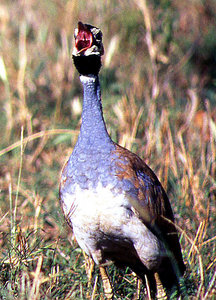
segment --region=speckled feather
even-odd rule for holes
[[[111,260],[117,264],[131,267],[143,279],[145,273],[151,276],[152,272],[159,271],[165,286],[171,286],[175,280],[175,268],[182,274],[184,270],[184,266],[177,234],[175,227],[167,219],[174,223],[172,210],[167,196],[156,175],[137,155],[118,145],[112,141],[107,131],[103,117],[101,101],[99,80],[97,75],[80,76],[84,91],[83,102],[82,123],[77,143],[69,159],[62,172],[60,188],[60,201],[62,209],[69,224],[73,229],[74,234],[81,248],[99,264],[105,263]],[[166,277],[169,271],[169,278]]]

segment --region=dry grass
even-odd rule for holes
[[[94,300],[103,294],[97,269],[94,273],[92,287],[88,292],[83,256],[62,216],[58,201],[58,185],[61,168],[72,150],[79,132],[81,104],[81,88],[71,60],[73,31],[78,19],[96,25],[103,30],[105,48],[104,67],[101,72],[104,112],[108,129],[113,139],[140,155],[155,171],[167,191],[175,213],[180,234],[184,258],[187,268],[183,293],[194,299],[213,299],[215,295],[216,237],[215,233],[216,211],[216,108],[215,39],[216,5],[214,1],[180,1],[147,1],[143,0],[125,1],[50,1],[10,1],[2,0],[0,6],[0,99],[1,111],[0,120],[1,140],[0,161],[0,242],[1,248],[0,299],[85,299],[88,293]],[[136,288],[136,281],[130,270],[120,271],[112,267],[110,273],[115,286],[116,298],[132,299]]]

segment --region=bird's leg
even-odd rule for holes
[[[113,292],[111,284],[107,273],[105,267],[99,266],[101,267],[99,267],[102,280],[103,284],[104,292],[106,298],[109,299],[113,299]]]
[[[162,300],[166,300],[168,299],[166,293],[166,291],[165,291],[161,281],[158,273],[156,273],[158,272],[154,273],[154,275],[156,283],[156,287],[157,291],[156,298]]]
[[[137,285],[136,289],[136,293],[133,297],[133,300],[138,300],[140,297],[141,281],[142,282],[140,278],[135,275],[136,277],[136,285]]]
[[[83,252],[83,253],[85,261],[85,268],[88,279],[88,283],[87,286],[88,290],[88,294],[89,294],[89,290],[91,286],[92,278],[92,276],[94,268],[94,262],[92,258],[86,255],[84,251]]]

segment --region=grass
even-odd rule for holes
[[[93,273],[92,287],[88,291],[83,254],[63,218],[58,201],[58,187],[61,168],[73,149],[79,131],[82,100],[82,92],[78,77],[71,60],[73,32],[78,20],[96,25],[102,29],[104,37],[105,53],[101,78],[104,113],[108,129],[113,139],[140,155],[157,174],[168,193],[175,215],[181,238],[181,245],[187,270],[183,287],[185,298],[200,299],[215,299],[216,237],[215,233],[216,213],[216,108],[215,39],[216,5],[213,0],[204,1],[151,1],[139,0],[97,2],[92,0],[86,1],[58,0],[32,1],[10,1],[2,0],[0,6],[0,146],[0,244],[2,250],[0,256],[0,299],[85,299],[88,295],[94,299],[103,298],[103,291],[97,267]],[[109,273],[114,285],[116,299],[132,299],[136,289],[136,279],[129,269],[119,270],[112,266]]]

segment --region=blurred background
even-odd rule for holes
[[[83,256],[62,216],[58,200],[58,189],[60,172],[75,144],[79,131],[82,107],[82,90],[77,72],[72,63],[73,34],[79,20],[97,26],[102,30],[105,50],[102,69],[100,73],[104,114],[108,130],[113,140],[135,152],[155,171],[166,190],[172,204],[179,230],[183,254],[187,269],[185,277],[188,284],[183,286],[184,292],[195,298],[210,299],[215,293],[216,238],[215,234],[216,214],[216,57],[216,0],[149,1],[145,0],[104,1],[64,0],[25,0],[10,1],[2,0],[0,4],[0,209],[0,244],[2,250],[0,256],[0,299],[84,299],[88,297],[99,300],[102,289],[98,276],[98,269],[94,272],[92,288],[88,290]],[[116,291],[116,299],[132,299],[136,286],[135,279],[129,270],[120,271],[113,267],[110,272]]]

